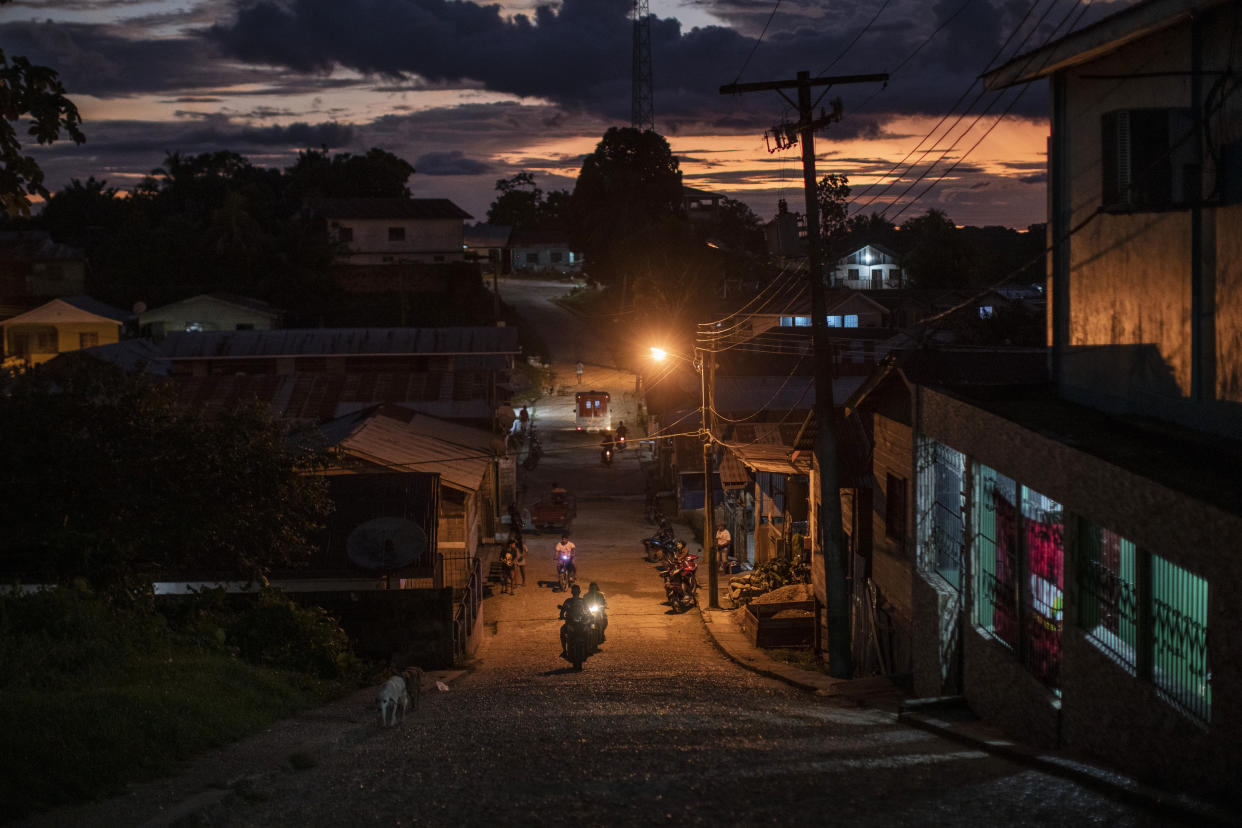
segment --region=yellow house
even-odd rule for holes
[[[84,296],[54,299],[36,308],[3,321],[5,356],[27,364],[41,364],[62,353],[95,346],[119,342],[122,323],[130,314]]]

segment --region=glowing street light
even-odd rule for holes
[[[649,350],[653,359],[653,360],[658,362],[663,361],[668,356],[668,352],[661,348],[653,346]]]

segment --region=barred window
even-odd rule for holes
[[[1146,551],[1112,531],[1084,520],[1080,527],[1078,582],[1080,590],[1078,622],[1089,640],[1130,673],[1154,684],[1162,698],[1195,720],[1207,725],[1211,717],[1211,675],[1208,646],[1208,582],[1187,570]]]

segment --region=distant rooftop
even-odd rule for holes
[[[514,355],[520,352],[517,328],[480,325],[475,327],[417,328],[342,328],[185,332],[172,332],[159,344],[164,355],[172,359],[220,359],[287,356],[442,355]]]
[[[325,218],[334,219],[467,219],[474,218],[448,199],[366,198],[342,198],[338,199],[323,199],[312,202],[311,206]]]

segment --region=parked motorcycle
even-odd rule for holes
[[[664,559],[666,549],[677,551],[678,544],[684,548],[684,543],[676,540],[671,526],[666,519],[659,516],[659,529],[656,534],[648,538],[643,539],[645,560],[654,563]]]
[[[523,469],[529,471],[534,469],[542,456],[543,452],[541,442],[535,430],[533,424],[529,428],[529,445],[526,458],[522,463]]]
[[[699,587],[696,576],[698,555],[687,554],[680,558],[677,564],[669,569],[665,574],[665,587],[667,598],[667,602],[675,612],[683,612],[698,604],[697,593]]]

